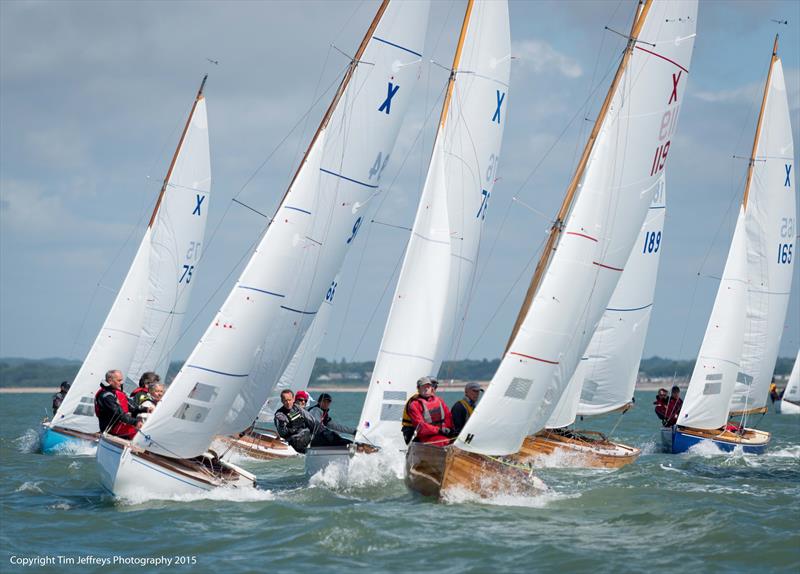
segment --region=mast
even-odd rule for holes
[[[372,36],[389,4],[389,0],[382,0],[381,4],[378,9],[365,35],[348,67],[334,96],[321,121],[319,126],[311,140],[305,153],[276,210],[276,215],[306,162],[307,159],[322,130],[326,128],[337,105],[348,85]]]
[[[190,124],[194,115],[197,104],[203,97],[203,91],[208,75],[209,74],[205,74],[202,81],[195,100],[193,104],[172,159],[164,180],[147,228],[152,228],[155,221],[156,216],[159,209],[169,181],[171,177],[178,155],[181,149]]]
[[[468,0],[464,18],[450,74],[446,93],[440,118],[440,129],[444,127],[448,112],[450,103],[454,89],[457,70],[460,62],[462,51],[473,6],[475,0]]]
[[[749,162],[742,205],[746,209],[753,175],[756,152],[760,137],[770,82],[774,65],[778,58],[777,53],[779,35],[776,34],[767,77],[765,83],[761,106],[760,110],[751,154]]]
[[[541,257],[538,263],[505,349],[504,353],[508,351],[518,332],[526,316],[546,270],[554,252],[562,231],[564,222],[571,208],[579,184],[615,93],[630,59],[634,48],[651,6],[653,0],[640,0],[637,9],[638,16],[634,17],[629,38],[623,56],[599,113],[577,166],[576,171],[568,186],[563,202],[551,229]]]

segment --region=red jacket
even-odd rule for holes
[[[662,424],[665,426],[672,426],[676,424],[678,420],[678,416],[680,412],[683,402],[681,398],[675,399],[670,398],[668,404],[660,403],[655,408],[657,414],[662,420]]]
[[[108,432],[113,435],[129,439],[134,438],[137,432],[136,419],[132,415],[140,411],[130,409],[127,395],[123,391],[114,389],[103,384],[95,395],[95,413],[99,420],[101,432]]]
[[[417,430],[416,440],[425,443],[444,445],[448,444],[450,439],[441,433],[442,426],[453,430],[453,422],[451,412],[445,403],[438,397],[434,395],[426,399],[418,397],[408,405],[408,413],[414,426]]]

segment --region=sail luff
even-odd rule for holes
[[[777,54],[778,40],[779,36],[776,34],[767,76],[764,86],[762,100],[751,153],[746,177],[744,194],[742,204],[746,210],[753,176],[757,150],[762,130],[764,115],[770,84],[775,63],[778,59]]]
[[[187,133],[199,101],[204,98],[203,91],[208,75],[209,74],[205,74],[185,124],[180,138],[166,174],[163,181],[161,189],[149,221],[148,227],[152,227],[155,221],[158,211],[160,207],[176,162],[181,150]]]
[[[566,218],[572,206],[577,188],[583,176],[587,164],[617,88],[627,66],[639,35],[647,17],[653,0],[644,0],[644,6],[640,0],[631,28],[629,38],[620,63],[599,112],[580,158],[572,179],[567,188],[564,199],[551,229],[540,259],[536,267],[531,281],[513,327],[504,352],[508,352],[530,308],[531,303],[537,291],[544,273],[555,250]]]

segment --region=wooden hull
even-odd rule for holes
[[[221,486],[250,488],[255,486],[255,476],[232,464],[208,457],[200,457],[190,460],[174,459],[151,453],[133,445],[128,440],[104,434],[100,439],[97,452],[97,459],[102,486],[115,497],[135,499],[139,497],[158,498],[209,491]]]
[[[669,429],[662,429],[662,436],[667,451],[676,454],[688,451],[692,447],[704,442],[712,443],[721,450],[729,452],[740,446],[745,453],[756,454],[762,454],[770,440],[770,433],[754,429],[748,429],[742,434],[716,429],[708,430],[676,426]]]
[[[415,442],[410,444],[406,459],[406,472],[405,481],[408,488],[425,496],[441,498],[447,491],[454,490],[468,491],[485,499],[502,494],[529,496],[541,493],[545,488],[541,482],[532,475],[530,466],[507,459],[501,459],[468,452],[454,446],[440,447]]]
[[[517,456],[523,461],[530,462],[535,466],[538,458],[547,457],[555,457],[556,466],[587,468],[604,468],[608,469],[619,468],[634,462],[641,453],[640,449],[622,444],[610,441],[601,434],[593,431],[574,431],[568,434],[557,433],[545,430],[526,438]],[[559,453],[565,456],[558,457]]]
[[[241,436],[216,437],[216,439],[225,444],[227,448],[239,454],[253,458],[264,460],[280,459],[298,456],[296,451],[274,433],[267,431],[254,431]]]

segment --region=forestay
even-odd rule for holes
[[[547,423],[547,428],[560,428],[572,424],[577,416],[592,416],[605,414],[622,408],[632,400],[653,305],[660,256],[663,246],[663,235],[666,206],[666,188],[663,174],[644,223],[608,305],[587,349],[559,403]]]
[[[724,425],[728,417],[728,409],[739,369],[745,321],[743,310],[746,304],[746,283],[745,222],[744,209],[741,208],[725,267],[713,308],[680,414],[678,424],[687,427],[703,429],[717,429]]]
[[[175,341],[188,300],[193,268],[199,254],[205,226],[210,186],[210,164],[206,104],[202,94],[204,79],[186,124],[144,236],[118,294],[65,399],[53,419],[53,425],[88,433],[100,432],[94,409],[94,397],[106,371],[116,368],[128,374],[132,369],[136,381],[141,372],[157,368],[164,378],[169,361],[169,353]]]
[[[761,125],[754,147],[751,178],[745,209],[747,272],[748,287],[745,326],[740,368],[741,374],[737,381],[730,407],[731,411],[747,411],[765,407],[784,328],[791,288],[795,255],[796,219],[794,156],[789,107],[781,61],[775,58],[765,96]]]
[[[401,441],[401,418],[404,404],[415,390],[415,382],[422,376],[436,376],[444,358],[453,352],[470,297],[483,224],[495,180],[506,116],[510,67],[510,35],[507,3],[503,1],[475,1],[468,4],[427,175],[359,425],[357,439],[379,444]]]
[[[418,75],[429,6],[427,2],[383,3],[346,76],[269,228],[231,293],[181,370],[157,410],[147,422],[135,441],[159,454],[186,458],[201,455],[216,434],[236,433],[251,424],[304,337],[366,215],[369,200],[377,192],[381,174],[387,163]],[[256,364],[264,378],[249,378]]]
[[[634,26],[633,38],[639,38],[625,55],[593,133],[597,140],[587,143],[585,171],[578,171],[574,198],[562,228],[558,222],[553,231],[558,239],[540,282],[520,317],[516,332],[485,395],[456,441],[458,448],[478,453],[499,455],[517,453],[526,435],[544,427],[580,360],[611,297],[650,206],[668,156],[686,84],[693,45],[697,6],[695,1],[655,1],[645,5]]]

